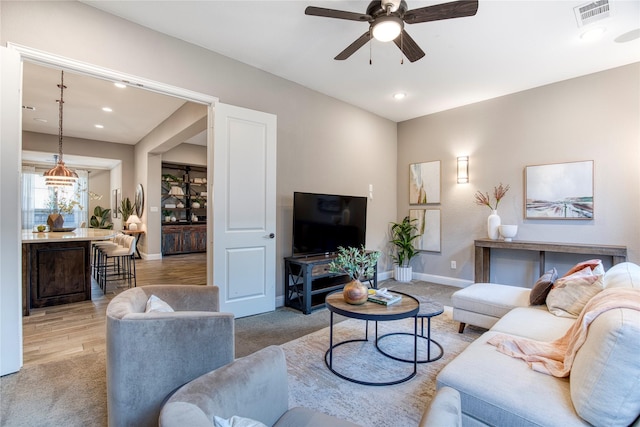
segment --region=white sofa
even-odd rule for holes
[[[490,329],[469,346],[440,372],[437,378],[437,388],[450,387],[460,392],[463,426],[493,425],[498,426],[617,426],[640,425],[640,312],[629,309],[613,309],[598,316],[590,326],[587,339],[576,355],[569,378],[559,378],[533,371],[527,363],[499,352],[486,341],[498,334],[506,334],[543,341],[550,341],[563,336],[575,319],[554,316],[544,306],[522,306],[511,309],[496,321]],[[630,263],[621,263],[608,270],[604,277],[604,287],[631,287],[640,290],[640,266]]]

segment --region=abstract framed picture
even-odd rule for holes
[[[410,164],[410,177],[409,200],[409,204],[436,204],[440,203],[440,161],[429,162]]]
[[[418,229],[419,237],[414,241],[414,245],[419,251],[441,252],[441,232],[440,209],[412,209],[408,211],[410,219],[417,219],[415,223]]]
[[[594,215],[594,181],[593,176],[594,160],[532,166],[526,166],[524,179],[525,189],[525,219],[552,219],[575,220],[592,220]]]

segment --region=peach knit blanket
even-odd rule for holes
[[[589,326],[597,316],[609,310],[617,308],[627,308],[640,311],[640,290],[631,288],[610,288],[600,292],[590,299],[575,322],[567,331],[564,336],[551,342],[544,342],[502,334],[496,335],[487,342],[496,346],[497,350],[512,357],[519,358],[527,362],[533,370],[558,377],[567,377],[570,372],[575,355],[586,339]]]

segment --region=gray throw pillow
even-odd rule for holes
[[[557,278],[558,274],[556,268],[553,268],[544,274],[537,280],[532,289],[530,295],[530,305],[540,305],[545,304],[547,296],[553,284]]]

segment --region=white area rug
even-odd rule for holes
[[[457,334],[458,324],[451,319],[451,308],[447,307],[444,314],[431,319],[431,337],[444,347],[444,357],[434,362],[419,365],[416,377],[404,383],[388,386],[369,386],[353,383],[340,378],[330,371],[325,364],[325,353],[329,346],[329,327],[282,345],[286,355],[289,375],[289,407],[304,406],[354,422],[363,426],[380,427],[400,426],[404,427],[417,426],[424,410],[428,405],[435,391],[435,377],[441,369],[484,331],[467,326],[464,334]],[[338,347],[333,353],[333,368],[342,373],[366,381],[385,381],[405,377],[413,371],[413,364],[396,361],[379,354],[374,345],[375,322],[369,322],[369,341],[352,343]],[[334,344],[346,340],[364,338],[365,321],[349,319],[334,326]],[[413,350],[413,337],[401,336],[387,336],[379,344],[386,352],[404,358],[411,358]],[[413,332],[413,318],[399,321],[378,323],[379,335],[391,332]],[[418,359],[426,358],[426,340],[418,340]],[[432,355],[440,350],[432,345]]]

